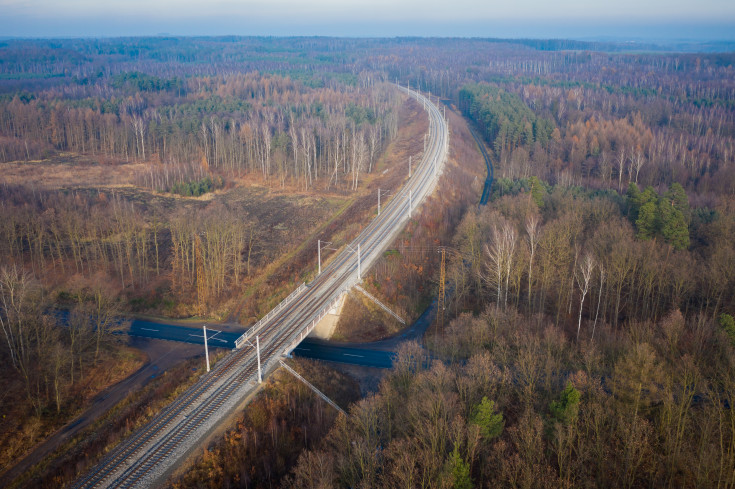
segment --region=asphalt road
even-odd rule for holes
[[[429,139],[424,153],[413,175],[399,192],[390,199],[380,216],[376,218],[324,268],[322,273],[308,285],[299,288],[238,339],[241,346],[216,364],[210,373],[176,399],[173,403],[106,456],[93,470],[76,482],[75,487],[158,487],[174,469],[177,463],[191,453],[205,437],[249,395],[257,388],[257,374],[261,363],[266,374],[276,368],[282,355],[290,353],[305,339],[314,327],[352,286],[360,280],[361,270],[367,270],[410,219],[412,210],[434,189],[448,151],[448,129],[440,111],[433,103],[419,94],[398,88],[423,104],[429,116]],[[162,334],[162,324],[142,321],[136,328],[142,334]],[[199,332],[190,327],[189,331],[180,331],[182,340],[190,342],[204,341]],[[260,347],[257,364],[252,340],[259,337]],[[220,334],[213,337],[223,340],[222,347],[229,340]]]
[[[389,351],[373,350],[369,349],[345,347],[314,340],[307,338],[298,346],[293,350],[293,354],[301,357],[370,367],[387,368],[391,368],[394,354]]]
[[[17,462],[0,477],[0,487],[6,487],[16,478],[62,446],[66,441],[80,433],[116,404],[130,394],[139,390],[152,379],[160,375],[169,369],[187,359],[203,355],[203,351],[195,345],[179,342],[168,342],[146,336],[142,338],[131,335],[127,344],[142,351],[147,355],[148,359],[140,369],[130,376],[106,389],[97,395],[86,410],[52,435]]]
[[[337,362],[368,367],[391,368],[392,364],[393,352],[353,346],[345,347],[337,344],[306,338],[293,352],[296,356],[333,362]],[[203,345],[203,332],[200,328],[138,320],[132,320],[128,335],[132,336]],[[235,340],[242,334],[235,332],[219,332],[207,329],[208,348],[222,348],[233,349]]]
[[[352,343],[344,344],[306,337],[292,352],[296,356],[324,361],[367,367],[391,368],[395,352],[401,343],[412,340],[420,341],[436,313],[436,301],[434,301],[411,326],[396,336],[369,343]],[[198,327],[169,324],[133,319],[129,331],[130,336],[149,338],[203,345],[203,331]],[[234,342],[242,333],[238,331],[230,332],[223,331],[219,332],[215,329],[208,329],[208,347],[234,348]]]
[[[201,327],[191,327],[180,325],[168,324],[135,319],[131,323],[130,329],[128,335],[133,336],[199,344],[204,345],[203,331]],[[217,347],[231,349],[235,348],[235,341],[243,332],[218,332],[215,328],[207,330],[208,347],[212,348]]]
[[[437,304],[435,300],[411,326],[402,331],[398,335],[370,343],[350,343],[344,344],[321,339],[307,338],[292,351],[296,356],[365,367],[390,368],[400,345],[408,341],[421,341],[426,331],[431,324],[436,314]]]

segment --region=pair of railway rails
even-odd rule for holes
[[[206,374],[144,426],[135,432],[102,459],[100,463],[73,486],[79,488],[120,487],[151,487],[162,481],[181,459],[187,455],[209,432],[257,387],[258,364],[256,351],[249,339],[258,336],[265,373],[276,367],[280,358],[289,354],[345,292],[358,282],[358,258],[355,251],[360,248],[362,269],[368,269],[397,235],[408,220],[414,203],[420,203],[434,188],[448,150],[448,130],[441,112],[429,99],[404,87],[398,88],[423,103],[430,120],[429,141],[421,161],[409,181],[388,203],[381,214],[370,223],[353,242],[338,254],[310,284],[301,286],[285,301],[244,334],[239,347],[217,363],[210,373]]]

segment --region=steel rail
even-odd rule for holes
[[[155,485],[211,428],[218,418],[231,411],[241,400],[255,389],[257,371],[254,348],[244,346],[253,335],[258,335],[266,373],[277,367],[280,358],[295,348],[345,292],[357,283],[357,256],[346,248],[334,258],[310,284],[300,286],[244,334],[239,346],[172,403],[108,454],[89,474],[77,481],[74,487],[149,487]],[[362,269],[367,270],[396,237],[409,217],[411,201],[420,204],[433,189],[448,149],[448,129],[439,109],[422,95],[402,87],[398,88],[423,103],[429,115],[429,140],[420,162],[406,184],[386,204],[378,218],[372,220],[350,244],[353,249],[360,245]]]

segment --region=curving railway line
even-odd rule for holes
[[[310,284],[300,286],[282,303],[247,331],[237,342],[238,347],[171,404],[107,455],[85,476],[74,483],[76,488],[131,487],[152,487],[160,484],[173,470],[178,462],[185,457],[226,417],[257,388],[258,363],[253,339],[258,338],[264,374],[276,368],[279,359],[288,354],[300,343],[341,296],[359,281],[359,268],[366,271],[395,238],[408,220],[411,210],[433,191],[447,155],[448,147],[448,128],[440,111],[431,101],[420,94],[403,87],[398,88],[423,103],[430,120],[428,144],[421,161],[406,184],[384,208],[382,213],[369,224],[352,243],[336,256]]]

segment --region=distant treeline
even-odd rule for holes
[[[146,162],[148,166],[139,174],[138,183],[152,189],[169,191],[202,179],[211,171],[230,174],[254,174],[273,184],[293,183],[307,189],[315,185],[356,190],[363,173],[372,171],[378,154],[397,132],[398,91],[380,82],[358,88],[340,84],[332,88],[312,88],[283,76],[252,74],[182,79],[177,77],[162,78],[132,70],[93,83],[0,97],[0,161],[39,159],[63,151],[97,155],[103,159]]]

